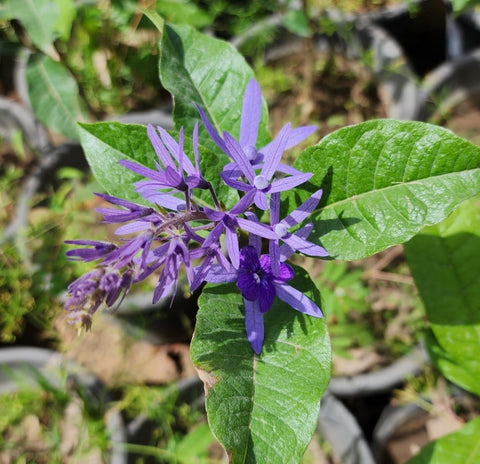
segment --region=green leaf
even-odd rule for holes
[[[16,0],[7,0],[6,7],[11,18],[15,18],[21,22],[32,42],[41,50],[48,55],[55,56],[56,54],[52,44],[56,34],[55,28],[60,16],[60,10],[59,5],[56,0],[26,0],[22,1]]]
[[[238,139],[240,128],[240,121],[244,91],[250,79],[255,75],[244,59],[234,47],[224,41],[207,36],[188,26],[182,25],[167,25],[164,29],[161,42],[160,77],[162,84],[174,97],[175,104],[173,114],[176,130],[182,125],[186,128],[186,133],[191,133],[195,122],[200,119],[194,103],[200,104],[216,129],[221,135],[225,130]],[[262,146],[269,141],[267,129],[267,109],[264,100],[258,138],[258,146]],[[202,144],[215,151],[219,150],[203,129],[199,135]]]
[[[58,33],[58,36],[67,41],[70,35],[72,24],[76,14],[74,0],[56,0],[59,10],[58,19],[54,26],[54,30]]]
[[[199,29],[208,26],[212,23],[213,18],[209,16],[209,15],[193,2],[186,0],[162,0],[162,2],[157,2],[156,7],[159,14],[169,23],[186,24]]]
[[[81,143],[92,172],[98,181],[105,189],[111,195],[142,204],[148,204],[139,194],[134,191],[133,183],[142,179],[139,175],[125,168],[117,162],[122,159],[134,161],[154,169],[153,161],[157,157],[148,136],[145,126],[130,124],[123,124],[116,122],[105,122],[92,124],[79,124],[79,130]]]
[[[27,80],[30,102],[36,115],[48,128],[61,134],[70,139],[75,140],[79,139],[76,121],[83,121],[87,119],[83,103],[79,97],[77,83],[65,68],[59,63],[46,56],[32,55],[28,61],[27,70]]]
[[[474,198],[464,203],[446,220],[435,226],[424,229],[421,233],[405,244],[406,256],[420,295],[424,303],[433,335],[426,340],[433,361],[448,379],[466,389],[480,395],[480,329],[480,199]]]
[[[427,445],[415,456],[409,460],[407,464],[443,464],[447,462],[450,464],[463,464],[480,462],[480,418],[476,418],[468,423],[459,430],[432,442]]]
[[[314,174],[310,182],[300,187],[289,199],[296,195],[295,206],[320,186],[324,192],[320,207],[312,216],[315,228],[309,239],[320,241],[333,257],[350,260],[363,258],[409,239],[425,226],[435,224],[443,220],[464,200],[480,192],[480,148],[456,136],[450,131],[433,125],[417,122],[405,122],[393,120],[373,120],[357,125],[343,128],[325,137],[319,144],[304,151],[295,165],[300,170]]]
[[[165,21],[156,11],[152,9],[140,9],[145,16],[149,19],[158,30],[161,34],[163,32]]]
[[[454,12],[457,15],[470,8],[474,8],[476,6],[480,4],[480,0],[451,0],[451,4]]]
[[[308,21],[302,11],[298,10],[292,9],[285,14],[283,19],[285,27],[291,32],[298,35],[302,37],[309,37],[311,33],[309,28]]]
[[[191,346],[191,357],[203,380],[207,391],[206,406],[210,425],[215,435],[231,456],[231,463],[281,462],[286,464],[299,462],[317,424],[320,400],[329,382],[331,366],[331,348],[324,320],[303,315],[277,299],[272,307],[265,315],[265,342],[260,356],[255,355],[246,337],[244,317],[243,300],[235,284],[206,286],[199,300],[199,309],[194,337]],[[296,269],[296,277],[291,285],[319,301],[318,292],[312,293],[314,285],[303,270]]]
[[[215,440],[209,427],[206,423],[202,423],[189,432],[181,441],[176,443],[174,449],[174,454],[181,463],[198,463],[200,457],[207,457],[209,447]]]

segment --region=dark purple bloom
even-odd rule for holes
[[[264,313],[270,309],[275,297],[275,284],[285,283],[294,277],[293,269],[288,264],[280,263],[280,270],[277,277],[273,274],[270,262],[270,257],[267,255],[263,255],[259,258],[256,249],[250,245],[241,250],[237,281],[237,286],[246,300],[251,301],[258,301],[260,311]]]
[[[264,331],[263,314],[270,309],[276,296],[296,310],[308,315],[321,318],[323,314],[319,307],[309,298],[301,292],[286,283],[294,277],[294,271],[288,264],[280,263],[278,275],[274,275],[269,255],[259,255],[259,250],[252,246],[248,246],[240,249],[240,265],[238,269],[232,268],[225,270],[219,266],[213,266],[205,280],[213,283],[236,282],[237,286],[241,292],[244,299],[245,311],[245,321],[247,337],[255,353],[260,354],[263,345]]]

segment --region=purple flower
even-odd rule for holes
[[[260,88],[256,81],[253,77],[249,82],[244,94],[239,138],[238,143],[245,156],[254,169],[259,169],[272,155],[274,141],[257,150],[256,146],[259,126],[261,118],[262,104],[262,100]],[[315,132],[316,126],[303,126],[295,129],[289,129],[283,150],[289,149],[300,143]],[[227,146],[225,141],[217,132],[202,109],[197,104],[197,109],[201,117],[203,123],[210,136],[221,150],[233,159],[232,155]],[[240,174],[237,162],[234,160],[234,163],[227,164],[224,168],[224,172],[228,172],[230,177],[237,178]],[[300,174],[300,171],[279,162],[276,167],[278,171],[293,175]]]
[[[207,248],[219,243],[221,234],[225,231],[227,247],[230,259],[234,267],[237,268],[239,264],[239,248],[238,235],[236,230],[242,220],[238,215],[242,214],[252,203],[255,193],[253,189],[245,195],[239,201],[231,210],[227,212],[205,208],[204,211],[207,217],[216,223],[215,226],[203,243],[202,247]]]
[[[103,223],[115,223],[126,222],[139,219],[150,221],[154,218],[157,213],[155,209],[151,207],[147,207],[109,195],[99,193],[95,193],[95,195],[112,204],[126,208],[122,210],[121,209],[103,208],[96,208],[96,211],[100,213],[104,216]]]
[[[83,327],[88,331],[90,329],[93,315],[102,304],[111,308],[121,295],[122,296],[115,309],[120,305],[131,287],[133,280],[133,271],[130,267],[123,271],[117,269],[109,266],[102,266],[96,268],[92,271],[80,277],[70,284],[68,288],[69,295],[64,307],[71,312],[69,319],[70,323]]]
[[[278,179],[274,179],[274,175],[277,170],[284,151],[290,128],[290,124],[285,125],[275,139],[271,147],[270,156],[266,157],[259,174],[256,173],[247,156],[237,141],[227,133],[224,133],[225,145],[230,155],[234,160],[242,176],[246,177],[247,183],[237,180],[238,174],[224,171],[221,175],[224,182],[229,186],[238,190],[247,192],[251,190],[255,190],[255,203],[257,207],[263,210],[268,210],[267,194],[289,190],[305,182],[311,178],[313,174],[309,173],[300,173]]]
[[[323,314],[319,307],[309,298],[301,292],[286,283],[294,277],[294,271],[288,264],[280,263],[278,275],[273,274],[270,257],[266,255],[259,256],[259,250],[250,245],[240,250],[240,264],[238,269],[232,268],[226,271],[219,266],[213,266],[205,280],[215,283],[235,282],[244,299],[245,311],[245,322],[247,337],[255,353],[260,354],[264,339],[264,329],[263,314],[270,309],[276,296],[296,310],[311,316],[321,318]]]
[[[160,162],[155,161],[156,171],[129,160],[120,160],[119,163],[130,170],[151,180],[143,180],[135,183],[136,191],[142,195],[147,201],[171,210],[179,210],[184,204],[189,202],[191,188],[211,189],[210,185],[201,175],[199,163],[198,140],[198,122],[193,129],[193,147],[195,162],[195,167],[183,151],[183,128],[180,129],[178,144],[162,127],[154,128],[151,124],[147,128],[147,133],[158,157]],[[177,192],[182,192],[186,198],[178,198],[171,194]]]
[[[105,242],[88,240],[67,240],[63,243],[77,245],[84,245],[90,248],[80,248],[72,250],[67,251],[66,255],[70,260],[75,261],[81,261],[88,262],[103,258],[116,249],[118,247],[114,244],[109,242]]]

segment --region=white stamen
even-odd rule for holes
[[[275,233],[281,238],[285,237],[288,233],[288,228],[285,224],[279,223],[280,224],[276,224],[274,228]]]
[[[269,185],[269,181],[263,175],[259,175],[255,177],[253,183],[254,185],[257,189],[262,190],[268,187]]]
[[[254,161],[257,156],[257,151],[255,147],[251,145],[246,145],[248,146],[243,147],[243,151],[245,155],[249,161]]]

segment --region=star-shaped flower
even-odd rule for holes
[[[245,322],[247,337],[255,353],[260,354],[264,339],[264,327],[263,314],[270,309],[276,296],[296,310],[308,315],[321,318],[323,314],[319,307],[309,298],[301,292],[286,283],[294,277],[294,271],[290,266],[284,263],[280,263],[278,275],[273,273],[269,254],[259,256],[259,250],[250,245],[240,249],[240,262],[238,270],[233,268],[226,271],[220,266],[213,266],[205,280],[215,283],[235,282],[244,299],[245,311]]]

